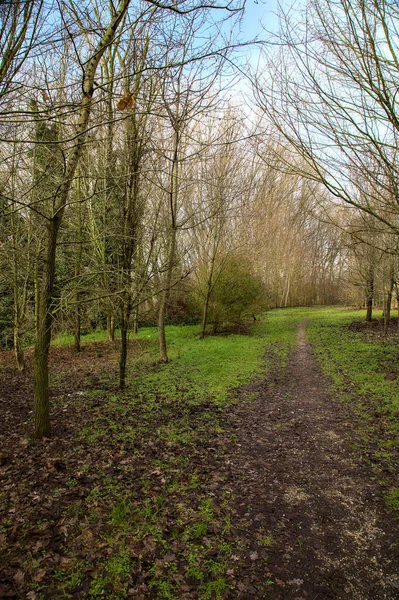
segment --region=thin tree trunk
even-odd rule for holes
[[[52,311],[53,296],[55,276],[56,254],[57,237],[59,226],[59,220],[55,218],[50,221],[48,228],[48,238],[47,253],[41,288],[41,292],[38,297],[36,343],[34,353],[34,438],[37,439],[50,436],[49,388],[48,363],[48,359],[51,337],[51,328],[53,316]]]
[[[398,317],[397,326],[399,332],[399,288],[397,284],[396,285],[396,292],[397,310]]]
[[[176,234],[176,230],[173,226],[171,233],[170,247],[169,251],[167,269],[163,292],[161,296],[158,319],[159,338],[160,356],[160,361],[166,363],[168,362],[166,335],[165,327],[166,321],[167,307],[169,302],[175,256]]]
[[[288,274],[287,281],[286,290],[285,294],[284,307],[286,307],[288,306],[288,302],[290,290],[290,277]]]
[[[218,245],[215,241],[213,248],[213,252],[212,254],[211,261],[210,270],[207,282],[207,288],[203,312],[202,322],[200,334],[200,339],[204,339],[206,334],[207,320],[208,322],[209,305],[212,292],[213,279],[215,267],[216,255]]]
[[[374,269],[370,268],[368,275],[367,286],[366,309],[367,309],[366,316],[366,322],[370,322],[372,319],[373,304],[374,294]]]
[[[136,298],[137,304],[134,312],[134,316],[133,329],[134,334],[138,334],[139,328],[139,299],[138,297]]]
[[[94,89],[94,81],[98,65],[106,49],[113,40],[116,32],[128,8],[130,0],[122,0],[110,23],[99,42],[86,63],[82,86],[82,97],[80,103],[80,112],[77,127],[76,144],[70,155],[54,204],[58,208],[48,224],[48,240],[45,265],[43,273],[41,291],[38,298],[37,321],[37,333],[34,354],[34,438],[39,439],[50,435],[49,384],[48,359],[51,336],[53,291],[55,278],[57,237],[69,195],[74,176],[82,153],[90,115]]]
[[[19,324],[14,324],[14,351],[18,370],[22,372],[25,368],[25,359],[23,345],[23,339],[20,332],[20,328]]]
[[[14,332],[14,351],[18,370],[22,372],[25,368],[24,345],[24,337],[22,333],[22,327],[25,321],[27,305],[27,289],[31,263],[30,259],[31,255],[30,244],[30,235],[28,232],[28,252],[26,274],[23,279],[23,284],[21,287],[18,275],[18,262],[17,251],[18,245],[17,236],[18,220],[13,212],[11,218],[12,235],[13,241],[12,248],[13,294],[14,320],[13,326]],[[15,147],[13,157],[12,180],[12,195],[15,196],[16,192],[14,186],[16,171],[16,165],[14,164],[15,154]]]
[[[124,389],[126,382],[126,374],[127,352],[128,332],[130,312],[131,312],[130,299],[127,304],[128,305],[122,306],[121,313],[121,320],[120,324],[121,336],[121,347],[119,369],[119,385],[120,389]]]
[[[207,292],[204,305],[202,321],[200,335],[200,339],[204,339],[206,334],[206,328],[208,319],[209,305],[210,300],[211,290],[210,286],[208,286]]]
[[[391,274],[390,284],[387,293],[384,314],[384,334],[387,335],[389,328],[391,312],[392,295],[393,293],[394,283],[395,283],[393,278]]]
[[[77,258],[75,268],[75,278],[79,281],[82,268],[83,244],[83,227],[82,204],[81,181],[80,173],[78,173],[77,184],[77,197],[79,201],[78,206],[78,232],[77,239],[79,244]],[[80,301],[81,295],[79,289],[80,281],[76,291],[76,304],[74,334],[74,347],[76,352],[81,353],[81,310]]]
[[[173,157],[170,182],[169,200],[171,215],[171,221],[170,242],[165,281],[159,309],[158,321],[159,335],[160,361],[166,363],[168,362],[167,346],[166,339],[165,325],[167,308],[170,296],[170,292],[172,281],[172,277],[175,259],[177,229],[176,225],[177,213],[178,173],[179,132],[176,128],[175,131]]]
[[[114,342],[115,340],[115,320],[113,315],[109,314],[107,317],[107,338],[109,342]]]
[[[75,316],[74,339],[74,348],[77,353],[81,352],[81,315],[80,298],[80,294],[78,291],[76,294],[76,303],[77,303]]]
[[[19,290],[16,272],[15,256],[14,258],[14,316],[14,351],[18,370],[22,372],[25,368],[25,362],[23,345],[24,343],[21,327],[23,323],[26,309],[26,289],[27,281],[24,285],[23,296],[22,301],[19,297],[21,290]]]

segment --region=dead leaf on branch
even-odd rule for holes
[[[116,106],[118,110],[122,112],[123,111],[133,108],[135,104],[135,100],[133,96],[130,92],[126,92],[123,97],[118,101]]]

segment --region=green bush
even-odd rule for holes
[[[208,323],[213,325],[213,331],[217,332],[223,325],[230,323],[240,323],[253,317],[267,308],[267,299],[264,285],[260,277],[250,271],[244,257],[237,255],[229,255],[220,260],[214,271],[215,274],[210,296],[208,316]],[[194,287],[191,294],[191,301],[198,313],[202,313],[207,292],[208,280],[208,271],[206,266],[200,266],[197,273],[197,283]]]

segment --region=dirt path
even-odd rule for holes
[[[235,429],[237,443],[226,466],[227,491],[236,497],[241,527],[236,530],[236,536],[250,536],[258,541],[246,563],[236,575],[242,586],[241,598],[250,599],[322,600],[333,599],[364,600],[399,599],[399,524],[385,507],[380,488],[373,480],[373,472],[358,459],[351,448],[352,427],[341,405],[330,398],[326,382],[317,367],[310,347],[305,338],[305,323],[299,327],[297,345],[287,368],[276,377],[245,388],[242,393],[256,393],[255,400],[236,409],[226,423],[226,427]]]

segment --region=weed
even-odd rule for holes
[[[105,596],[106,590],[106,581],[103,577],[98,575],[92,580],[89,591],[88,596],[94,598],[101,598]]]
[[[158,579],[153,579],[150,583],[150,588],[156,591],[157,595],[156,597],[160,599],[169,600],[174,600],[178,597],[174,594],[173,586],[170,582],[166,580],[162,580],[157,578]]]
[[[119,554],[116,555],[110,558],[106,565],[105,569],[107,574],[111,580],[123,581],[127,581],[129,577],[130,571],[131,557],[130,553],[126,550],[120,550]]]
[[[260,539],[259,540],[259,544],[268,547],[272,546],[273,542],[273,539],[271,535],[270,536],[266,536]]]
[[[389,506],[395,511],[399,511],[399,488],[391,488],[387,494],[386,495],[386,501]]]
[[[77,486],[78,485],[78,481],[74,478],[71,478],[66,481],[66,486],[72,488]]]
[[[114,526],[124,528],[128,525],[131,519],[132,515],[132,508],[130,504],[124,499],[117,502],[114,506],[111,513],[111,519]]]
[[[216,579],[205,583],[200,587],[200,596],[201,600],[210,600],[214,599],[217,600],[221,600],[226,592],[230,587],[225,577],[220,576]]]
[[[61,583],[63,587],[66,592],[71,592],[81,584],[84,578],[84,563],[74,560],[68,568],[62,569],[58,569],[55,573],[55,578]],[[35,568],[39,568],[33,565],[31,565]]]

